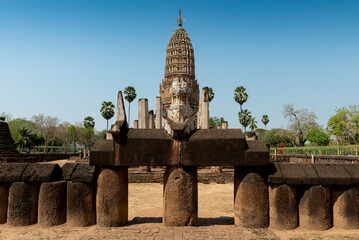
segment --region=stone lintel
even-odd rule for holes
[[[268,181],[269,183],[278,184],[283,184],[284,182],[283,175],[281,170],[280,165],[279,163],[270,163],[267,170],[268,176]]]
[[[349,173],[352,178],[353,184],[359,184],[359,164],[347,164],[343,165],[348,173]]]
[[[244,161],[241,161],[239,165],[246,166],[259,166],[268,165],[270,156],[269,155],[269,151],[265,143],[266,142],[261,141],[250,140],[246,141],[246,149],[245,154]]]
[[[241,165],[245,157],[245,140],[241,130],[237,129],[201,129],[193,133],[187,142],[181,142],[181,164],[184,166],[232,166]]]
[[[98,139],[100,140],[96,140],[91,150],[90,159],[90,164],[93,165],[97,165],[102,166],[102,165],[106,166],[110,166],[114,165],[114,155],[115,157],[114,150],[114,140]]]
[[[281,163],[280,164],[280,168],[283,175],[283,177],[284,183],[289,184],[299,185],[302,184],[305,178],[305,173],[301,166],[300,167],[301,164]]]
[[[320,184],[325,185],[348,185],[352,184],[352,178],[346,170],[344,166],[340,164],[314,164],[314,167],[319,176]]]
[[[246,143],[244,136],[240,129],[206,129],[198,130],[187,138],[180,141],[174,139],[163,129],[129,129],[127,135],[117,137],[113,140],[97,140],[91,151],[90,164],[105,166],[257,166],[268,165],[269,161],[269,152],[264,142],[251,141],[250,144]]]

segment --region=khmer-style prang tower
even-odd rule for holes
[[[181,8],[179,11],[179,16],[175,19],[178,24],[177,28],[173,33],[168,44],[166,57],[164,78],[160,86],[160,96],[164,107],[165,113],[168,117],[177,122],[183,122],[192,116],[197,113],[199,101],[199,86],[195,77],[195,73],[194,52],[191,41],[187,33],[182,26],[184,19],[181,15]]]

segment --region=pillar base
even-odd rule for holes
[[[269,210],[270,227],[275,229],[284,230],[289,230],[294,229],[298,227],[298,217],[296,195],[296,189],[294,185],[285,185],[287,184],[280,185],[274,184],[270,184],[269,189],[269,206],[270,212]]]
[[[328,230],[331,226],[330,201],[330,193],[329,186],[316,185],[314,186],[304,186],[300,193],[300,198],[298,207],[299,213],[299,226],[309,230]]]
[[[267,184],[265,180],[266,179],[264,169],[260,167],[235,167],[234,192],[234,215],[235,225],[248,228],[264,228],[268,227],[268,213],[269,209],[268,196],[268,188]]]
[[[164,194],[163,192],[164,200],[164,211],[163,224],[166,226],[194,226],[198,225],[198,195],[197,172],[197,167],[167,167],[165,172],[164,179]]]
[[[99,226],[108,227],[117,227],[122,226],[126,224],[128,220],[128,167],[102,167],[100,173],[97,184],[97,199],[96,203],[97,223]]]

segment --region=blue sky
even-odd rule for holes
[[[155,109],[155,97],[159,95],[159,85],[163,77],[167,43],[177,25],[174,20],[178,13],[178,7],[181,2],[183,16],[186,20],[183,25],[190,37],[194,48],[196,74],[200,87],[209,86],[213,88],[215,97],[210,106],[210,116],[224,117],[229,123],[229,128],[239,128],[238,117],[239,105],[233,101],[233,90],[241,84],[247,88],[249,99],[244,105],[257,119],[261,128],[260,117],[268,113],[270,120],[267,128],[287,127],[288,121],[282,117],[283,104],[293,103],[297,108],[305,108],[316,113],[319,123],[325,126],[330,116],[334,114],[335,108],[359,103],[359,1],[354,0],[332,1],[309,0],[243,1],[132,1],[48,1],[0,0],[0,112],[10,113],[14,117],[29,117],[41,113],[58,117],[61,121],[80,122],[88,115],[95,117],[96,129],[101,130],[106,128],[106,122],[101,116],[99,110],[103,100],[116,102],[116,93],[130,84],[136,88],[138,97],[131,105],[131,121],[137,118],[138,98],[149,98],[149,109]]]

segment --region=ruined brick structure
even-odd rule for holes
[[[199,101],[197,87],[194,76],[193,48],[187,65],[175,65],[169,61],[165,75],[172,84],[161,84],[164,107],[158,98],[157,113],[164,122],[164,127],[148,128],[148,101],[141,99],[139,104],[143,110],[140,115],[138,129],[132,129],[128,127],[122,92],[118,91],[116,122],[111,127],[110,139],[96,141],[91,151],[90,164],[65,164],[62,169],[56,164],[40,164],[4,163],[0,164],[0,222],[12,225],[29,225],[37,222],[46,226],[58,225],[67,222],[72,226],[88,226],[96,224],[107,227],[118,227],[126,225],[128,220],[128,167],[137,166],[167,166],[163,179],[163,226],[198,226],[198,180],[197,167],[206,166],[225,166],[234,167],[234,224],[239,227],[254,228],[265,228],[269,226],[278,229],[294,229],[299,226],[303,229],[325,230],[333,226],[340,229],[357,229],[359,221],[358,199],[359,177],[359,164],[344,165],[273,163],[269,163],[269,150],[263,141],[246,139],[240,129],[208,129],[208,105],[206,87]],[[179,15],[179,26],[175,33],[175,40],[187,36],[181,26],[183,19]],[[163,107],[166,111],[173,110],[176,114],[164,114],[163,119],[160,112]],[[188,76],[187,80],[175,79],[180,73]],[[174,55],[168,55],[169,59],[180,59]],[[196,110],[196,106],[201,106],[199,116]],[[176,100],[167,98],[167,94],[171,94]],[[176,44],[170,48],[178,48]]]
[[[179,102],[188,103],[195,114],[198,110],[199,94],[199,86],[195,77],[195,62],[193,46],[187,33],[182,26],[184,20],[181,15],[177,19],[178,25],[177,29],[173,33],[170,39],[166,50],[167,52],[166,57],[164,78],[160,86],[160,96],[166,113],[170,107],[172,102]],[[183,96],[179,98],[179,94],[175,96],[170,92],[173,82],[177,81],[179,85],[186,85],[188,96]]]

